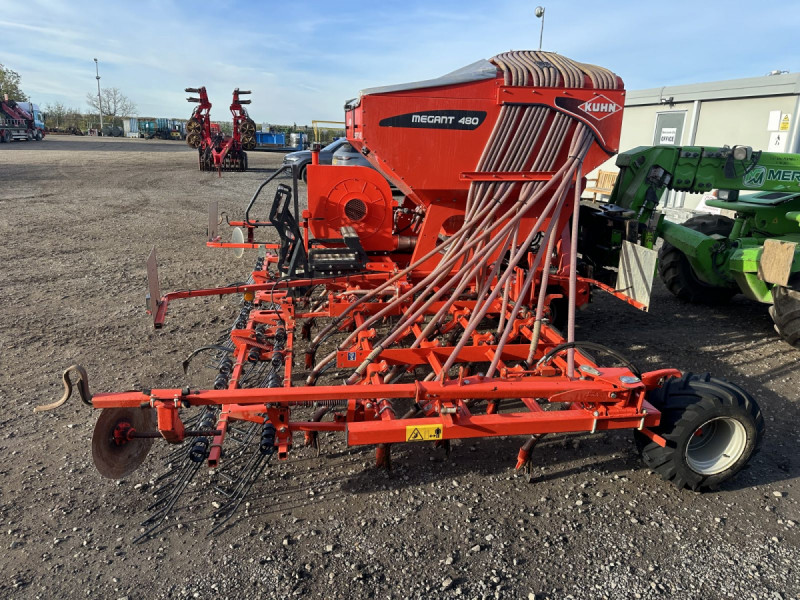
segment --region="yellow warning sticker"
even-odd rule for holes
[[[406,426],[406,441],[411,442],[434,441],[442,439],[443,429],[442,425],[421,425],[417,426]]]
[[[789,114],[783,114],[780,122],[779,129],[781,131],[789,131],[790,127],[791,115]]]

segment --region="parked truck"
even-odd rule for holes
[[[6,97],[0,101],[0,142],[10,142],[15,140],[36,141],[42,140],[45,135],[45,126],[38,105],[28,102],[17,102]]]

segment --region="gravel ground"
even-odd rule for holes
[[[0,146],[0,227],[3,269],[0,309],[1,393],[8,409],[0,417],[0,451],[4,456],[0,494],[0,594],[17,598],[170,598],[308,597],[454,598],[797,598],[800,593],[800,495],[797,427],[800,354],[777,340],[764,306],[739,299],[719,310],[681,304],[658,285],[649,315],[601,294],[579,317],[579,339],[596,340],[624,352],[642,367],[708,371],[743,385],[759,400],[768,430],[762,452],[719,492],[700,495],[675,489],[641,466],[628,433],[549,437],[535,449],[533,481],[513,471],[520,439],[503,438],[455,443],[450,459],[424,445],[395,446],[392,473],[375,470],[372,450],[346,447],[340,435],[322,437],[322,457],[297,445],[288,462],[270,465],[227,530],[210,537],[213,494],[204,472],[195,479],[169,528],[147,543],[133,544],[151,498],[148,491],[168,449],[161,445],[135,474],[118,482],[101,479],[91,464],[90,441],[96,415],[74,400],[56,412],[34,415],[31,408],[61,396],[60,372],[75,361],[87,367],[93,392],[185,384],[179,361],[235,317],[234,299],[187,300],[172,305],[165,329],[154,331],[143,308],[146,254],[157,244],[163,290],[215,285],[240,279],[252,263],[204,246],[207,203],[212,199],[237,217],[260,181],[278,165],[282,155],[250,153],[251,172],[216,176],[196,170],[196,154],[178,142],[51,137],[38,144],[13,143]]]

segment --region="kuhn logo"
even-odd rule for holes
[[[602,95],[598,95],[577,107],[599,121],[617,112],[621,109],[621,106]]]

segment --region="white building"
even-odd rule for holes
[[[800,72],[768,76],[639,90],[627,91],[620,143],[620,152],[639,146],[670,144],[682,146],[702,146],[747,145],[758,151],[800,153]],[[693,209],[699,201],[700,195],[682,192],[669,192],[665,198],[667,207]],[[616,170],[614,158],[599,168],[605,170]]]

